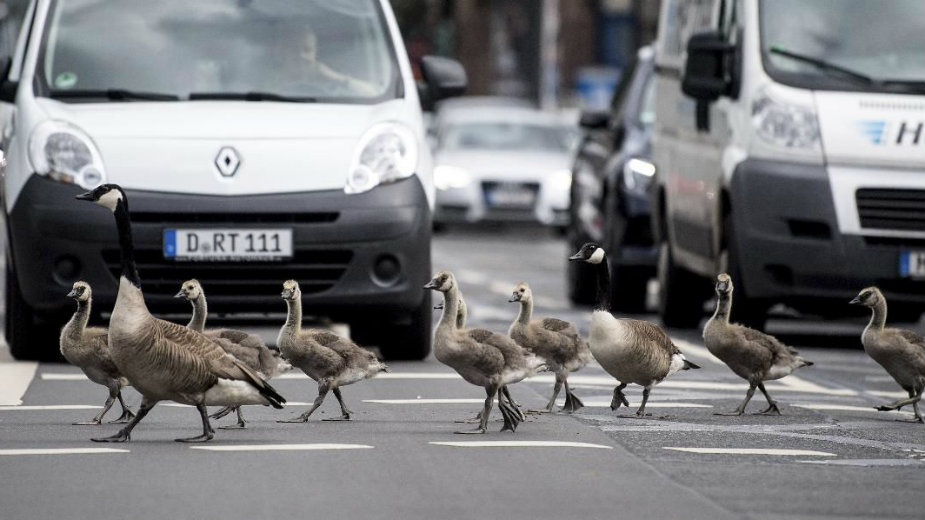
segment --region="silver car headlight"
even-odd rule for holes
[[[770,144],[785,148],[812,149],[819,145],[820,135],[819,128],[815,112],[810,108],[789,104],[782,103],[771,98],[766,95],[761,95],[752,104],[752,122],[758,135],[764,140]]]
[[[35,172],[56,181],[68,184],[75,184],[90,190],[104,183],[106,178],[101,156],[96,146],[87,134],[75,125],[63,121],[51,120],[39,124],[32,133],[29,143],[29,160]]]
[[[361,193],[370,190],[379,185],[397,181],[415,174],[418,161],[418,144],[413,132],[404,125],[397,123],[382,123],[373,126],[363,134],[358,143],[354,158],[351,164],[345,188],[346,193]]]
[[[562,170],[557,170],[552,173],[549,178],[549,184],[554,190],[567,192],[570,191],[572,182],[572,171],[569,169],[560,169]]]
[[[438,189],[443,191],[451,189],[463,188],[469,185],[472,181],[472,176],[468,170],[464,168],[448,165],[437,165],[434,169],[434,186]]]
[[[648,187],[656,171],[656,166],[652,163],[646,160],[637,158],[632,158],[625,163],[623,169],[623,182],[626,188],[632,191],[644,192]]]

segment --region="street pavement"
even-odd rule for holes
[[[874,405],[903,396],[897,385],[858,346],[864,315],[858,319],[834,324],[776,321],[771,327],[817,365],[766,386],[781,405],[783,416],[720,417],[712,412],[733,409],[744,396],[746,384],[705,350],[697,331],[671,331],[681,350],[704,369],[681,372],[653,389],[647,408],[654,416],[641,419],[633,415],[642,390],[630,385],[627,394],[633,409],[609,410],[614,381],[594,363],[569,378],[586,407],[575,414],[530,415],[515,434],[501,432],[500,414],[495,410],[486,436],[455,436],[452,431],[473,426],[453,422],[476,414],[485,395],[434,360],[391,363],[392,373],[344,388],[344,396],[355,415],[352,422],[321,422],[340,413],[335,399],[330,398],[307,424],[279,424],[274,421],[301,414],[316,395],[315,383],[294,371],[272,382],[291,404],[284,410],[248,406],[246,431],[218,430],[214,441],[201,445],[178,444],[171,439],[199,434],[199,417],[193,408],[161,404],[137,427],[129,444],[94,444],[88,438],[117,431],[118,425],[72,426],[95,415],[107,394],[70,365],[0,362],[0,519],[37,518],[469,518],[475,517],[524,518],[836,518],[925,519],[925,425],[900,422],[912,413],[874,411]],[[456,228],[434,238],[434,269],[453,269],[467,298],[471,325],[505,332],[518,307],[506,302],[516,282],[529,281],[536,297],[535,317],[554,316],[572,320],[586,333],[590,309],[572,307],[564,296],[565,259],[570,253],[561,239],[547,232],[517,228],[488,231]],[[543,374],[511,388],[516,400],[526,409],[543,407],[551,392],[551,375]],[[272,341],[278,328],[274,326],[252,328]],[[759,393],[747,412],[761,411],[766,405]],[[141,398],[131,389],[124,391],[133,408]],[[229,417],[212,423],[217,426],[235,422]],[[118,417],[118,404],[107,419]]]

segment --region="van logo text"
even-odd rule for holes
[[[872,144],[879,145],[920,145],[925,144],[925,121],[914,122],[904,121],[898,123],[889,123],[885,121],[862,121],[858,123],[858,129]]]

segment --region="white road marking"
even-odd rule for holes
[[[0,411],[34,411],[57,410],[77,410],[100,409],[102,406],[94,405],[55,405],[33,406],[23,406],[0,406]]]
[[[488,282],[488,277],[479,271],[464,269],[460,269],[455,273],[458,280],[463,283],[475,285],[482,285]]]
[[[45,372],[40,375],[42,380],[49,381],[77,381],[81,380],[85,381],[89,379],[82,373],[51,373]]]
[[[856,396],[858,392],[848,389],[830,389],[802,379],[795,376],[788,376],[787,378],[766,385],[768,390],[785,391],[804,393],[811,393],[840,396]],[[745,383],[723,383],[700,381],[669,380],[658,384],[658,388],[668,388],[702,390],[726,390],[745,391],[749,386]],[[573,385],[614,387],[617,383],[615,379],[609,376],[586,376],[573,374],[569,376],[569,382]],[[533,376],[526,380],[532,382],[541,382],[554,383],[555,375],[544,375]]]
[[[672,338],[672,341],[681,349],[684,354],[691,354],[701,359],[706,360],[719,365],[725,365],[725,363],[710,353],[708,349],[703,346],[695,344],[691,342],[679,339]]]
[[[612,449],[612,446],[577,442],[549,441],[455,441],[451,442],[428,442],[433,445],[470,448],[475,447],[552,447],[586,448],[597,449]]]
[[[484,399],[471,399],[467,398],[453,399],[446,398],[442,399],[438,398],[431,398],[425,399],[379,399],[363,400],[364,403],[387,404],[480,404],[484,403]]]
[[[834,457],[838,455],[832,453],[813,450],[785,449],[738,448],[706,448],[684,447],[663,447],[663,449],[702,454],[719,454],[742,455],[759,455],[782,456],[811,456]]]
[[[190,408],[194,406],[185,404],[173,402],[163,402],[158,404],[158,406]],[[307,402],[288,401],[284,404],[287,406],[308,406],[314,403]],[[207,405],[217,407],[221,405]],[[258,405],[245,405],[248,406],[260,406]]]
[[[864,377],[864,380],[872,382],[894,382],[895,380],[890,376],[873,376],[869,375]]]
[[[458,374],[445,372],[428,373],[406,372],[393,372],[391,373],[382,373],[377,375],[375,379],[397,379],[404,380],[408,379],[417,380],[431,380],[436,379],[440,380],[453,379],[462,379]],[[274,380],[287,379],[309,379],[309,377],[303,373],[294,371],[275,377]]]
[[[16,362],[12,363],[0,363],[0,405],[20,405],[22,402],[22,397],[25,393],[34,377],[38,364],[34,362]]]
[[[308,451],[341,450],[372,449],[375,447],[370,445],[350,444],[314,443],[308,444],[274,444],[252,445],[228,445],[206,446],[194,446],[190,449],[209,451],[229,452],[234,451]]]
[[[713,405],[684,402],[662,401],[660,402],[648,402],[646,405],[647,408],[713,408]],[[611,401],[609,400],[594,401],[584,400],[583,402],[585,407],[610,407]],[[638,402],[631,402],[629,408],[637,408],[641,404]],[[560,400],[556,402],[560,406],[564,405],[564,400]]]
[[[0,456],[31,455],[50,455],[73,454],[96,454],[119,453],[128,453],[131,451],[126,449],[102,448],[63,448],[59,449],[0,449]]]
[[[822,411],[847,411],[868,412],[880,414],[885,413],[893,413],[913,416],[912,412],[908,412],[895,410],[884,412],[876,410],[873,406],[867,407],[843,405],[825,404],[811,404],[792,404],[792,406],[806,409]]]
[[[882,391],[866,390],[865,393],[871,395],[881,397],[896,399],[902,399],[908,397],[908,393],[900,391]]]
[[[836,465],[843,466],[871,467],[880,466],[919,466],[925,462],[915,459],[840,459],[838,460],[802,460],[797,462],[808,464]]]

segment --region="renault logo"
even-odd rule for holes
[[[215,164],[222,176],[227,177],[231,177],[235,175],[241,163],[240,158],[236,150],[231,147],[222,147],[219,151],[215,159]]]

